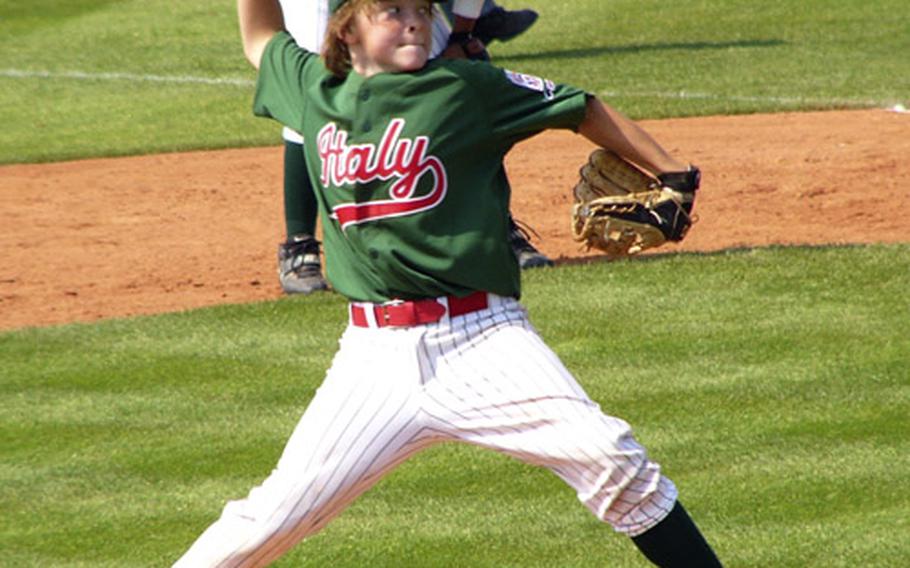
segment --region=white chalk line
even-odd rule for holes
[[[10,69],[0,69],[0,77],[16,78],[65,79],[95,81],[122,81],[191,84],[250,87],[255,85],[255,81],[248,79],[226,78],[213,78],[193,76],[168,76],[144,74],[135,74],[115,72],[103,73],[93,73],[78,71],[63,71],[59,72]]]
[[[868,99],[834,98],[815,98],[807,97],[728,95],[682,91],[674,92],[634,92],[604,91],[598,94],[603,97],[648,98],[656,98],[690,100],[711,100],[737,102],[770,103],[789,105],[807,104],[812,105],[877,107],[893,104],[897,99],[889,101]]]
[[[604,91],[597,94],[602,97],[649,98],[684,100],[706,100],[753,103],[768,103],[788,105],[840,106],[853,107],[879,107],[888,106],[900,101],[894,100],[857,99],[847,98],[818,98],[774,96],[721,95],[708,93],[683,91],[669,92],[636,92]],[[251,87],[255,86],[255,80],[223,77],[174,76],[112,72],[97,73],[78,71],[53,71],[6,69],[0,69],[0,77],[15,78],[64,79],[94,81],[121,81],[190,84],[224,86]]]

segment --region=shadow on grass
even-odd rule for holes
[[[591,58],[611,54],[641,53],[651,51],[686,50],[690,51],[711,50],[718,50],[734,48],[763,48],[780,46],[784,44],[784,40],[774,39],[767,40],[748,40],[717,42],[662,42],[646,44],[634,44],[545,51],[532,53],[526,53],[495,57],[497,62],[516,62],[543,59],[566,59]]]
[[[832,250],[865,248],[876,244],[852,243],[844,244],[831,244],[813,245],[809,244],[773,245],[749,247],[733,247],[709,251],[698,251],[654,252],[622,258],[610,258],[605,255],[599,256],[577,258],[561,256],[553,260],[556,266],[574,266],[604,263],[635,262],[656,262],[665,260],[669,258],[688,257],[701,257],[708,258],[750,253],[756,251],[792,250],[796,249],[809,250]]]

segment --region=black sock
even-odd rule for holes
[[[661,568],[710,568],[723,566],[684,508],[681,503],[677,502],[671,512],[658,524],[642,534],[632,538],[633,542],[650,561]]]
[[[309,178],[303,152],[303,146],[293,142],[285,141],[284,164],[284,202],[286,229],[286,233],[289,238],[299,234],[315,235],[317,212],[317,204],[315,194]]]

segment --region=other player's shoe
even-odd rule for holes
[[[527,229],[518,225],[514,220],[510,218],[510,227],[509,238],[510,244],[519,262],[520,268],[525,269],[544,267],[550,267],[554,265],[553,261],[539,251],[529,242],[530,236]]]
[[[528,30],[538,19],[538,13],[530,9],[509,11],[501,7],[496,7],[476,20],[472,34],[479,39],[485,45],[489,45],[493,40],[508,41]]]
[[[322,275],[320,257],[320,244],[315,238],[309,235],[298,235],[279,245],[278,251],[279,279],[283,291],[288,294],[309,294],[316,291],[329,289]]]

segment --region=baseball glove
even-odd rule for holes
[[[611,258],[633,255],[645,250],[658,247],[668,241],[681,242],[693,222],[692,213],[696,192],[700,183],[700,171],[692,165],[687,171],[665,173],[654,177],[612,152],[600,148],[591,153],[587,162],[580,170],[580,180],[573,190],[575,200],[572,216],[572,226],[574,239],[585,244],[588,250],[598,249]]]

